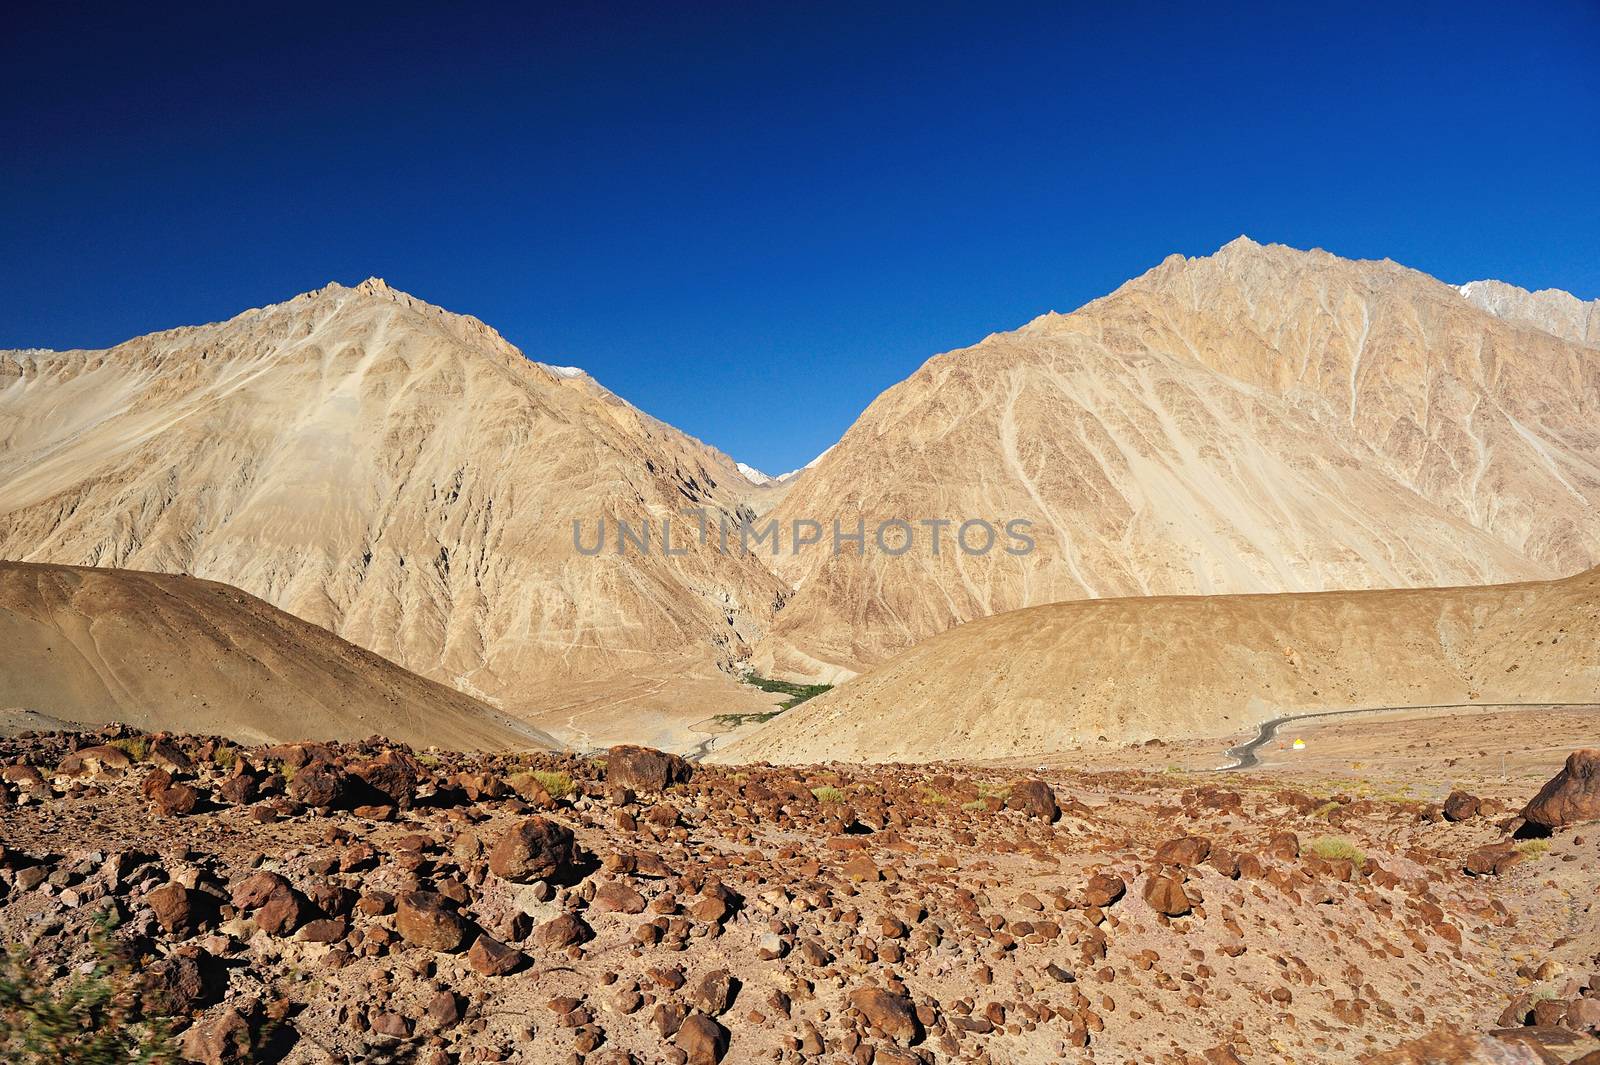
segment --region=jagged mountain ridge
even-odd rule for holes
[[[961,622],[1034,604],[1091,597],[1440,586],[1561,577],[1600,561],[1600,355],[1528,323],[1491,316],[1453,287],[1392,262],[1357,261],[1239,239],[1208,258],[1173,257],[1104,298],[939,356],[880,396],[773,513],[785,527],[797,517],[879,522],[892,517],[1031,521],[1038,547],[1025,557],[916,550],[902,556],[802,553],[774,561],[797,591],[757,654],[762,667],[790,675],[841,679]]]
[[[682,556],[584,557],[572,548],[574,519],[590,540],[600,521],[656,522],[691,505],[734,515],[758,489],[741,478],[730,458],[626,404],[585,375],[561,373],[530,361],[480,320],[443,311],[372,279],[355,288],[334,285],[218,323],[157,333],[104,350],[0,355],[0,558],[185,573],[235,586],[422,674],[514,710],[538,705],[553,684],[651,664],[726,666],[747,654],[786,588],[758,562],[686,544]]]

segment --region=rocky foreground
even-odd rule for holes
[[[1051,773],[1046,780],[974,767],[704,767],[641,748],[615,748],[607,756],[418,754],[383,742],[246,749],[208,737],[146,736],[116,727],[93,735],[53,733],[0,741],[0,938],[20,948],[0,985],[0,1050],[20,1050],[18,981],[61,991],[87,979],[116,984],[114,1020],[201,1062],[842,1062],[1600,1062],[1600,827],[1578,823],[1600,817],[1600,752],[1581,752],[1525,809],[1459,791],[1443,803],[1284,789],[1268,778],[1164,773]]]

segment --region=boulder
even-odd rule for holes
[[[890,1038],[903,1044],[909,1044],[915,1040],[919,1032],[919,1023],[914,1006],[908,997],[869,985],[852,992],[848,998],[849,1005],[859,1011],[871,1025]]]
[[[1563,769],[1544,786],[1522,811],[1521,816],[1528,824],[1551,830],[1586,821],[1600,820],[1600,748],[1576,750],[1569,756]]]
[[[292,776],[286,789],[288,796],[295,801],[307,807],[320,808],[339,806],[345,799],[348,787],[348,779],[344,772],[328,761],[313,761],[291,771]]]
[[[1456,789],[1450,793],[1443,805],[1442,812],[1445,819],[1453,823],[1469,820],[1479,814],[1480,800],[1475,796]]]
[[[638,792],[662,792],[675,783],[687,782],[692,774],[692,767],[680,756],[638,745],[619,745],[611,748],[606,755],[605,779],[608,786],[630,788]]]
[[[397,896],[395,916],[396,929],[407,943],[438,952],[450,952],[459,948],[466,934],[465,926],[461,918],[447,906],[445,898],[437,893],[426,891],[412,891]]]
[[[1060,809],[1053,789],[1043,780],[1030,778],[1016,781],[1011,786],[1006,803],[1007,808],[1024,813],[1027,817],[1042,819],[1052,823],[1060,817]]]
[[[1193,903],[1185,891],[1182,883],[1178,878],[1161,874],[1153,874],[1147,879],[1142,892],[1144,900],[1157,912],[1172,917],[1181,916],[1190,912]]]
[[[702,1013],[693,1013],[683,1020],[674,1037],[674,1044],[687,1058],[688,1065],[714,1065],[721,1060],[727,1049],[728,1033],[718,1022]]]
[[[489,869],[496,875],[507,880],[522,883],[555,877],[569,869],[577,860],[577,846],[573,833],[564,826],[539,816],[533,816],[515,825],[499,838],[489,853]]]
[[[1101,873],[1092,875],[1084,889],[1084,903],[1089,906],[1104,908],[1114,904],[1125,894],[1126,884],[1119,876]]]

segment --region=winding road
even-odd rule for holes
[[[1322,711],[1274,718],[1262,724],[1256,737],[1243,744],[1225,749],[1225,755],[1235,760],[1233,764],[1220,767],[1215,771],[1224,772],[1256,767],[1260,762],[1255,752],[1274,737],[1281,726],[1289,722],[1354,715],[1427,710],[1526,708],[1543,707],[1591,707],[1590,703],[1559,703],[1538,702],[1534,703],[1460,704],[1446,704],[1361,708],[1332,711]]]

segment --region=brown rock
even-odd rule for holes
[[[1170,916],[1181,916],[1190,912],[1192,904],[1180,880],[1174,877],[1160,874],[1152,874],[1146,881],[1142,894],[1145,901],[1158,912]]]
[[[726,1052],[728,1043],[728,1032],[716,1021],[702,1013],[692,1013],[678,1026],[674,1039],[674,1045],[687,1056],[688,1065],[716,1065]]]
[[[169,934],[185,934],[193,929],[193,910],[189,890],[179,883],[168,881],[146,894],[146,902],[154,912],[158,923]]]
[[[473,969],[485,976],[497,976],[506,975],[520,968],[527,960],[526,954],[487,935],[481,933],[473,943],[468,953],[468,960]]]
[[[577,860],[577,845],[572,832],[560,824],[535,815],[509,829],[494,845],[489,854],[489,868],[496,875],[514,882],[526,882],[552,878],[568,870]]]
[[[1060,817],[1060,809],[1053,789],[1043,780],[1028,778],[1012,783],[1006,803],[1008,809],[1021,812],[1032,818],[1040,818],[1052,823]]]
[[[249,1023],[235,1010],[229,1007],[214,1019],[196,1024],[186,1031],[181,1048],[183,1058],[203,1065],[229,1065],[250,1061],[253,1045],[253,1036]]]
[[[1194,868],[1202,864],[1211,853],[1211,842],[1208,838],[1199,836],[1186,836],[1166,841],[1157,848],[1155,859],[1160,862]]]
[[[1547,829],[1555,829],[1580,822],[1600,819],[1600,748],[1576,750],[1569,756],[1563,769],[1554,776],[1523,809],[1521,816],[1527,823]]]
[[[411,891],[396,897],[395,927],[406,942],[432,951],[447,952],[458,949],[465,935],[465,927],[460,917],[448,908],[445,899],[436,893],[425,891]]]
[[[605,779],[608,786],[631,788],[638,792],[662,792],[675,783],[687,782],[692,776],[692,767],[681,757],[651,748],[634,745],[621,745],[610,748],[606,756]]]
[[[1480,800],[1475,796],[1459,790],[1455,790],[1450,793],[1443,805],[1442,813],[1446,820],[1454,823],[1468,820],[1476,816],[1479,812]]]
[[[562,914],[542,923],[533,931],[534,942],[540,946],[551,949],[561,949],[585,942],[592,937],[592,930],[581,918],[573,914]]]
[[[905,1045],[915,1041],[920,1029],[914,1006],[909,998],[870,985],[852,992],[848,998],[849,1005],[862,1013],[869,1023],[890,1038]]]
[[[1126,884],[1120,877],[1110,874],[1098,873],[1091,876],[1084,890],[1084,902],[1089,906],[1104,908],[1112,905],[1125,895]]]

